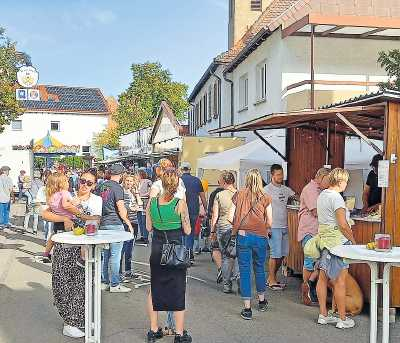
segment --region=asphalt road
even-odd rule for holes
[[[216,272],[208,254],[203,254],[196,258],[196,265],[189,271],[187,299],[187,317],[186,326],[193,337],[193,342],[204,343],[208,342],[217,343],[233,342],[248,343],[264,342],[275,343],[296,343],[300,342],[315,343],[325,342],[340,343],[360,343],[369,342],[369,330],[368,309],[361,315],[356,318],[356,328],[342,332],[332,326],[321,327],[316,324],[318,308],[304,306],[300,303],[298,291],[300,283],[299,278],[289,278],[288,288],[282,292],[270,292],[266,295],[270,305],[268,311],[264,313],[253,312],[253,321],[245,321],[240,318],[242,303],[238,295],[224,295],[215,282]],[[62,336],[62,322],[56,310],[52,305],[51,282],[51,266],[36,262],[34,256],[43,250],[43,240],[39,237],[7,230],[0,233],[0,343],[50,343],[83,342],[83,340],[68,339]],[[102,330],[103,343],[128,343],[145,342],[145,337],[148,327],[148,322],[145,310],[147,286],[135,289],[133,284],[129,285],[135,290],[128,294],[117,294],[103,293]],[[148,276],[148,256],[149,248],[135,247],[135,270]],[[400,323],[391,326],[391,342],[400,342]],[[160,325],[164,326],[165,314],[160,314]],[[172,338],[165,338],[160,342],[173,342]]]

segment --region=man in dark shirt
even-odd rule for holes
[[[194,260],[193,250],[194,242],[194,232],[196,221],[199,215],[200,206],[199,199],[200,196],[204,209],[207,209],[207,203],[204,192],[202,184],[199,178],[191,175],[191,165],[187,162],[183,162],[181,165],[182,176],[181,177],[186,189],[186,200],[188,208],[191,226],[192,229],[191,234],[185,237],[185,244],[187,248],[191,250],[191,260]]]
[[[119,183],[124,172],[125,168],[120,164],[113,164],[110,169],[110,180],[103,183],[100,195],[103,199],[102,216],[100,226],[100,230],[117,230],[124,231],[123,223],[125,223],[129,230],[133,233],[133,227],[128,217],[126,208],[124,202],[124,192],[122,187]],[[102,277],[103,289],[109,288],[111,293],[123,293],[130,292],[131,289],[120,284],[120,266],[121,254],[123,246],[123,242],[119,242],[109,244],[109,249],[104,249],[103,254]],[[108,268],[110,262],[111,276],[110,280]]]
[[[379,161],[383,159],[383,156],[380,154],[376,154],[373,158],[370,164],[372,169],[368,175],[365,187],[363,193],[363,210],[362,208],[363,213],[371,213],[377,210],[381,204],[382,188],[378,186],[378,167]]]

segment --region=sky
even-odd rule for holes
[[[228,0],[37,0],[1,0],[0,11],[0,27],[6,28],[6,34],[17,43],[18,50],[28,53],[39,74],[39,84],[91,87],[99,87],[106,96],[111,95],[116,97],[129,86],[131,79],[130,66],[134,63],[142,63],[148,61],[158,61],[172,73],[174,81],[186,83],[191,91],[215,56],[227,49]]]

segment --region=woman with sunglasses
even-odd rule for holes
[[[85,336],[84,330],[85,322],[85,270],[77,264],[80,257],[80,247],[66,247],[59,243],[55,243],[52,261],[52,284],[54,303],[64,323],[63,334],[68,337],[77,338]],[[88,172],[84,172],[80,178],[78,192],[77,196],[84,211],[87,215],[82,216],[82,220],[100,220],[102,212],[102,198],[92,193],[96,185],[96,177]],[[73,223],[70,218],[64,216],[56,215],[47,208],[42,214],[43,218],[48,221],[54,222],[58,229],[68,231],[73,228]]]

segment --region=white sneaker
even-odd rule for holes
[[[106,291],[110,289],[108,288],[110,288],[108,284],[105,283],[101,283],[101,289],[102,291]]]
[[[355,325],[355,321],[353,319],[346,317],[345,320],[341,320],[339,317],[339,320],[336,325],[336,328],[343,329],[353,328]]]
[[[132,291],[132,289],[124,286],[123,285],[120,285],[116,286],[110,286],[110,293],[127,293]]]
[[[337,324],[339,322],[339,318],[336,317],[331,314],[329,314],[326,316],[319,314],[318,320],[317,323],[321,325],[333,324]]]
[[[68,325],[64,325],[63,331],[63,335],[68,337],[75,338],[80,338],[85,337],[85,332],[84,332],[81,330],[79,328]]]

